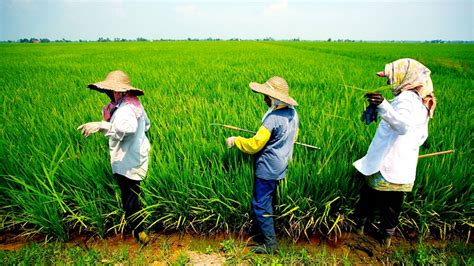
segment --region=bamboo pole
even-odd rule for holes
[[[233,130],[237,131],[248,132],[246,133],[256,134],[256,132],[249,130],[240,128],[235,126],[223,124],[216,123],[212,123],[209,125],[216,126],[221,126],[224,128]],[[305,147],[314,149],[319,150],[321,150],[321,148],[316,146],[311,145],[299,142],[295,142],[295,144]]]
[[[224,128],[236,131],[240,131],[249,133],[254,134],[256,134],[256,132],[249,130],[230,125],[223,124],[217,123],[212,123],[209,125],[216,126],[221,126]],[[446,150],[448,151],[443,151],[427,154],[419,155],[418,158],[424,158],[441,155],[454,153],[456,151],[454,150]],[[306,147],[314,149],[321,150],[321,148],[311,145],[299,142],[295,142],[295,144]]]
[[[428,157],[441,155],[453,153],[456,151],[454,150],[448,150],[446,151],[442,151],[428,154],[424,154],[417,157],[419,158],[424,158]]]

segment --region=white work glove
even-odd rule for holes
[[[228,148],[232,148],[235,144],[236,137],[235,136],[231,136],[233,137],[230,137],[226,139],[226,143],[228,147]]]
[[[82,135],[83,134],[86,137],[90,136],[90,135],[99,131],[100,130],[104,131],[105,132],[111,129],[111,123],[104,121],[100,121],[102,122],[90,122],[82,125],[77,128],[77,130],[80,130]]]

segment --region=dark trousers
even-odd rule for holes
[[[273,208],[276,199],[275,195],[276,191],[279,181],[275,180],[267,180],[256,177],[254,179],[254,186],[252,202],[252,210],[256,220],[256,226],[258,230],[259,241],[268,246],[276,246],[277,243],[274,225],[273,214],[274,213]]]
[[[394,191],[379,191],[372,188],[365,182],[360,193],[360,200],[356,206],[355,215],[358,220],[359,226],[364,225],[368,219],[373,218],[374,214],[378,212],[380,214],[381,226],[381,231],[390,235],[394,233],[395,228],[398,224],[398,220],[401,210],[404,198],[404,192]]]
[[[143,231],[143,227],[140,223],[139,218],[133,215],[138,212],[142,209],[141,204],[139,200],[139,196],[141,191],[140,188],[140,181],[133,180],[126,177],[118,174],[114,174],[120,188],[121,192],[122,205],[125,212],[125,217],[127,222],[130,226],[132,230],[136,233]]]

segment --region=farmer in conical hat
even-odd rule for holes
[[[271,253],[275,251],[277,247],[277,243],[273,219],[273,201],[279,180],[283,179],[286,174],[289,160],[292,158],[293,147],[297,137],[298,125],[298,116],[294,107],[297,106],[297,102],[288,95],[288,83],[281,77],[273,77],[263,84],[253,82],[249,84],[253,91],[264,95],[264,100],[269,109],[263,117],[260,128],[256,134],[250,138],[236,137],[232,136],[225,140],[229,148],[235,146],[242,151],[249,154],[254,154],[255,158],[254,170],[255,174],[254,179],[254,186],[252,202],[252,209],[256,219],[256,226],[259,230],[259,234],[254,240],[259,244],[253,251],[256,253]]]
[[[385,66],[385,70],[377,73],[378,77],[386,77],[395,97],[390,103],[379,93],[370,93],[366,94],[369,103],[373,106],[382,119],[373,138],[366,155],[353,164],[358,171],[365,176],[366,182],[361,190],[360,197],[355,214],[358,219],[357,233],[363,234],[365,224],[375,210],[380,211],[381,220],[380,237],[385,247],[389,247],[397,224],[404,198],[404,192],[411,192],[414,185],[419,148],[428,137],[428,122],[433,116],[436,105],[436,100],[434,96],[432,82],[430,76],[431,71],[416,60],[406,58],[397,60]]]
[[[149,239],[136,215],[141,209],[141,205],[139,201],[140,189],[140,181],[144,179],[146,175],[148,167],[148,160],[150,145],[145,133],[150,128],[150,122],[144,109],[137,96],[140,96],[144,94],[142,90],[132,87],[128,77],[124,72],[117,70],[109,73],[104,81],[90,84],[86,87],[107,94],[111,101],[102,111],[103,120],[98,122],[89,122],[78,127],[82,134],[86,137],[99,131],[103,132],[109,139],[109,147],[113,174],[117,181],[121,191],[122,204],[125,211],[127,221],[133,230],[133,234],[137,241],[143,244],[147,243]]]

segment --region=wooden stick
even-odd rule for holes
[[[221,126],[225,128],[237,131],[248,132],[246,133],[256,134],[256,132],[245,129],[240,128],[230,125],[215,123],[211,123],[211,125]],[[311,145],[303,143],[297,142],[295,142],[295,144],[306,147],[314,149],[321,150],[321,149],[322,148]]]
[[[436,153],[424,154],[417,157],[419,158],[424,158],[428,157],[441,155],[453,153],[456,151],[454,150],[446,150],[448,151],[434,152]]]

